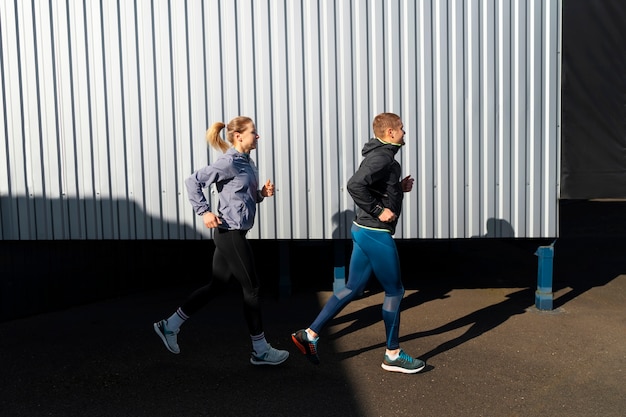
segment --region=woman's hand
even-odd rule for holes
[[[213,213],[209,211],[207,211],[202,215],[204,224],[206,228],[217,228],[219,224],[222,224],[221,220],[218,216]]]
[[[261,190],[261,195],[264,197],[271,197],[274,195],[275,191],[275,187],[273,183],[268,179]]]

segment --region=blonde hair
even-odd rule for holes
[[[226,138],[231,145],[233,144],[234,136],[234,132],[244,132],[253,122],[252,118],[245,116],[238,116],[234,118],[226,125],[222,122],[214,122],[206,132],[206,140],[209,145],[216,149],[220,149],[222,152],[226,152],[230,147],[227,142],[220,137],[221,130],[225,127],[227,127]]]
[[[401,118],[397,114],[391,113],[379,113],[374,119],[372,124],[374,133],[377,138],[384,138],[386,135],[386,130],[391,128],[392,129],[396,129],[401,123]]]

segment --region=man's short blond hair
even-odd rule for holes
[[[391,113],[379,113],[374,119],[372,124],[374,133],[377,138],[382,138],[386,136],[386,130],[391,128],[392,129],[398,128],[401,123],[401,118],[397,114]]]

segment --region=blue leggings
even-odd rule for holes
[[[372,273],[376,276],[385,293],[382,309],[382,316],[385,326],[387,349],[393,350],[399,348],[400,304],[404,294],[404,288],[401,280],[400,265],[396,244],[389,232],[367,229],[354,224],[351,230],[353,245],[353,249],[350,262],[349,278],[346,285],[343,289],[332,295],[315,320],[309,327],[318,334],[332,318],[336,316],[355,296],[363,291]]]

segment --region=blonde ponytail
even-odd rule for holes
[[[223,153],[231,147],[221,138],[220,133],[225,126],[224,122],[214,122],[211,126],[206,132],[206,140],[208,144],[212,147],[216,149],[220,149]]]

